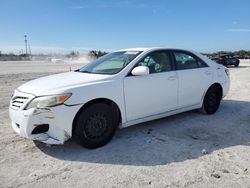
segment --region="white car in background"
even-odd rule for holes
[[[221,100],[228,92],[230,83],[229,72],[227,68],[214,62],[198,53],[191,51],[177,49],[163,48],[138,48],[132,49],[119,50],[104,56],[76,71],[64,73],[48,76],[27,82],[16,89],[10,102],[9,112],[13,129],[22,136],[30,139],[52,144],[62,144],[67,140],[73,136],[78,143],[87,148],[95,148],[100,147],[108,143],[112,138],[115,132],[118,127],[125,127],[143,122],[152,120],[195,109],[199,109],[208,114],[212,114],[216,112],[220,104]]]

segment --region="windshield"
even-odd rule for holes
[[[99,74],[115,74],[119,72],[126,66],[142,52],[140,51],[120,51],[118,52],[113,52],[99,58],[93,62],[88,64],[79,70],[81,72]]]

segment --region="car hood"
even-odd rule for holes
[[[73,87],[79,85],[89,84],[94,82],[98,82],[104,80],[105,80],[111,75],[95,74],[88,73],[74,72],[69,72],[65,73],[62,73],[48,76],[39,78],[28,82],[24,84],[17,88],[19,91],[32,94],[36,96],[46,95],[47,94],[57,90],[70,89],[68,88]]]

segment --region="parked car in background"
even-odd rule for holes
[[[219,64],[221,64],[227,67],[229,65],[235,65],[233,66],[238,67],[240,62],[241,61],[237,58],[229,55],[222,55],[216,58],[211,59],[215,61]]]
[[[250,59],[250,55],[246,55],[242,58],[245,59]]]
[[[100,147],[108,143],[112,138],[115,132],[118,127],[125,127],[152,120],[191,110],[198,109],[207,114],[214,114],[219,107],[222,99],[228,92],[230,84],[229,71],[226,67],[218,64],[204,56],[196,52],[178,49],[162,48],[137,48],[131,49],[119,50],[104,56],[76,71],[58,74],[36,79],[28,82],[22,85],[15,90],[10,102],[9,112],[13,129],[20,135],[27,138],[50,144],[62,144],[67,140],[72,137],[81,145],[88,148],[95,148]]]

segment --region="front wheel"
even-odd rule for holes
[[[222,95],[221,91],[220,90],[217,86],[213,85],[215,86],[211,86],[207,91],[204,98],[203,103],[202,111],[208,114],[214,114],[218,109],[221,101]]]
[[[113,137],[118,126],[118,119],[116,111],[112,107],[107,104],[103,103],[98,103],[92,105],[81,111],[76,120],[74,127],[74,131],[73,135],[77,143],[78,143],[84,147],[91,149],[101,147],[107,144],[112,138]]]

